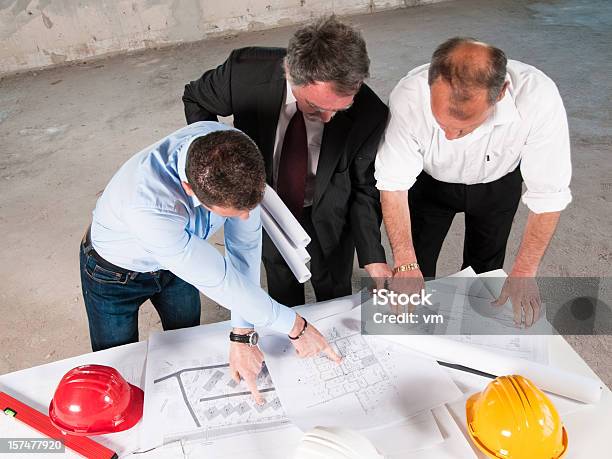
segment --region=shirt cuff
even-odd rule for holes
[[[381,179],[380,177],[376,177],[377,181],[376,184],[376,188],[381,191],[404,191],[408,190],[413,186],[416,181],[416,177],[408,177],[410,178],[403,177],[401,181],[399,180],[387,179],[389,178]]]
[[[522,201],[532,212],[538,214],[548,212],[558,212],[564,210],[572,200],[571,190],[567,189],[559,192],[538,192],[528,191],[523,194]]]
[[[275,321],[269,325],[269,328],[280,333],[288,335],[294,326],[297,314],[290,308],[286,306],[279,304],[272,300],[278,308],[278,315]]]
[[[358,245],[356,248],[358,263],[359,267],[363,268],[367,265],[375,263],[387,263],[385,252],[382,244],[377,244],[362,250]]]

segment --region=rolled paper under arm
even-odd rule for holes
[[[261,215],[262,225],[292,271],[298,282],[303,283],[310,279],[311,274],[306,266],[304,261],[294,246],[289,241],[272,217],[268,212],[265,207],[261,207]]]
[[[303,261],[305,263],[309,262],[311,259],[311,257],[305,247],[304,247],[301,246],[296,248],[296,251],[299,256]]]
[[[260,206],[265,209],[271,218],[275,221],[295,247],[305,247],[310,243],[311,239],[295,217],[289,210],[276,193],[270,186],[266,185],[264,196]]]

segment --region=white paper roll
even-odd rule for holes
[[[296,278],[298,282],[303,283],[310,279],[311,274],[306,266],[304,261],[279,227],[272,217],[264,207],[261,207],[261,215],[262,225],[281,254]]]
[[[296,251],[298,255],[302,260],[305,264],[311,260],[311,256],[310,255],[305,247],[300,246],[296,248]]]
[[[305,247],[310,243],[311,239],[295,217],[289,210],[276,193],[270,186],[266,185],[264,196],[261,205],[275,221],[295,247]]]
[[[526,377],[542,390],[586,403],[595,404],[599,402],[602,392],[601,382],[593,379],[534,362],[512,357],[508,357],[439,336],[419,335],[379,335],[380,337],[406,346],[413,350],[426,354],[440,361],[461,365],[498,376],[517,374]]]

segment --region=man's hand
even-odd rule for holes
[[[389,284],[389,289],[397,293],[404,293],[409,295],[421,293],[422,289],[425,289],[425,284],[422,272],[418,269],[408,271],[401,271],[395,274]],[[402,305],[391,305],[391,311],[395,314],[400,314],[405,312]],[[413,312],[416,307],[410,303],[408,312]]]
[[[522,313],[524,310],[524,323],[528,328],[539,319],[541,307],[540,293],[535,278],[540,262],[556,228],[561,212],[546,212],[537,214],[530,211],[528,216],[527,223],[521,243],[512,271],[506,280],[499,298],[492,304],[504,305],[510,297],[513,307],[515,323],[520,326],[522,322]]]
[[[385,282],[389,279],[393,277],[393,273],[391,269],[387,263],[372,263],[364,266],[365,269],[370,278],[374,280],[376,284],[376,288],[381,289],[385,288]]]
[[[529,327],[539,319],[541,308],[541,301],[539,289],[536,281],[533,276],[520,276],[511,274],[506,280],[499,297],[499,298],[491,303],[496,306],[502,306],[510,299],[513,307],[514,319],[515,324],[520,327],[524,320],[525,327]]]
[[[258,405],[264,404],[264,400],[257,387],[257,378],[262,369],[264,358],[263,354],[257,346],[251,346],[244,343],[230,342],[230,353],[229,357],[230,371],[232,378],[239,384],[241,377],[245,381],[254,399]],[[253,330],[237,329],[233,329],[234,333],[241,334],[245,334]]]
[[[331,347],[327,341],[315,327],[309,323],[303,335],[297,339],[291,341],[294,346],[299,357],[314,357],[323,352],[330,359],[337,363],[341,363],[341,358]],[[294,337],[298,336],[304,328],[304,319],[297,314],[293,329],[289,332],[289,336]]]

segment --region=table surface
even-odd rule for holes
[[[128,367],[134,369],[132,374],[124,375],[129,381],[144,387],[144,369],[147,347],[146,341],[88,354],[35,367],[0,376],[0,389],[45,413],[59,379],[70,369],[83,363],[94,363],[110,365],[119,369]],[[575,411],[563,416],[563,421],[569,434],[569,445],[568,452],[564,459],[577,458],[598,458],[609,457],[609,436],[612,431],[612,393],[605,385],[601,401],[596,405],[586,405]],[[549,336],[550,364],[561,369],[597,379],[597,376],[561,336]],[[447,405],[453,417],[466,436],[465,415],[462,402]],[[135,441],[133,433],[114,434],[118,444]],[[471,392],[479,391],[489,380],[471,375],[477,381]],[[16,423],[12,418],[0,416],[0,431],[7,432],[6,427],[8,422]],[[138,457],[160,456],[159,451],[151,454],[138,454]],[[162,457],[172,457],[172,449],[168,449]],[[56,454],[52,457],[70,457],[70,452],[64,455]],[[31,433],[23,433],[25,437],[38,437]],[[30,454],[23,457],[30,458],[35,457]],[[478,452],[478,457],[485,458]],[[17,458],[19,454],[11,456]]]

